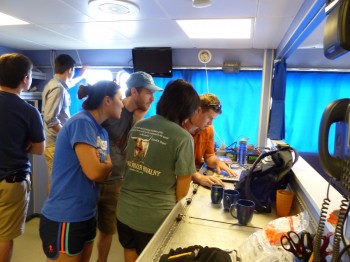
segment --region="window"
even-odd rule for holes
[[[116,80],[118,84],[119,84],[121,88],[122,98],[125,98],[125,93],[127,89],[127,87],[126,82],[130,75],[130,74],[123,70],[122,70],[118,72],[117,71]]]
[[[85,78],[88,84],[92,85],[99,81],[100,80],[108,80],[112,81],[113,79],[113,75],[111,71],[103,69],[104,70],[98,69],[87,69],[84,74],[84,78]]]

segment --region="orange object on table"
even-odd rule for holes
[[[334,210],[329,216],[327,219],[328,222],[332,224],[336,224],[338,220],[339,212],[339,208],[338,210]]]

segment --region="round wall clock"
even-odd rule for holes
[[[209,63],[212,57],[211,52],[208,50],[201,50],[200,52],[199,50],[198,57],[199,61],[202,63]]]

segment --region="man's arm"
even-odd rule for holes
[[[80,74],[76,76],[67,83],[67,85],[69,89],[73,87],[80,81],[84,78],[84,75],[89,66],[87,65],[83,65],[80,70],[79,73]]]
[[[201,174],[197,172],[196,173],[192,175],[192,179],[194,182],[199,184],[205,187],[211,187],[211,185],[215,184],[219,184],[225,187],[225,186],[221,179],[218,178],[213,176],[208,176]]]
[[[57,134],[59,132],[62,127],[62,125],[61,124],[57,124],[51,127]]]
[[[46,124],[49,128],[51,128],[56,132],[58,133],[61,127],[62,127],[57,117],[62,107],[63,103],[63,90],[59,87],[57,85],[57,87],[53,89],[48,93],[46,95],[45,106],[43,109],[43,119]]]
[[[42,155],[44,153],[45,145],[45,141],[44,141],[37,143],[29,142],[27,148],[27,152],[33,154],[38,155]]]

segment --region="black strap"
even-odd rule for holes
[[[25,181],[27,180],[27,176],[31,174],[28,173],[26,172],[16,172],[14,173],[13,173],[9,175],[4,178],[5,179],[7,183],[13,183]]]

